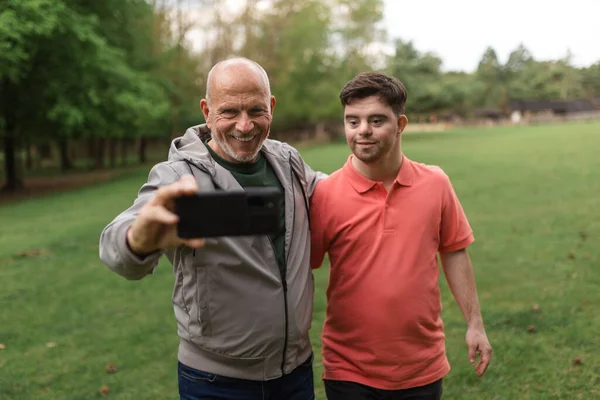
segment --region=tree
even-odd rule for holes
[[[406,42],[398,38],[395,42],[395,54],[389,60],[389,72],[402,81],[407,90],[408,98],[406,110],[407,114],[419,117],[426,117],[434,113],[451,110],[460,93],[459,88],[451,82],[448,87],[441,69],[442,61],[438,56],[430,52],[422,53],[415,48],[412,41]]]
[[[59,1],[35,0],[4,0],[6,6],[0,15],[0,41],[5,47],[0,60],[0,79],[2,83],[2,120],[7,181],[6,190],[17,190],[22,183],[18,172],[16,156],[18,148],[17,136],[31,142],[37,140],[56,140],[60,145],[63,168],[68,168],[70,163],[67,151],[69,140],[87,137],[99,138],[102,150],[104,140],[134,136],[161,119],[166,109],[166,98],[157,80],[151,73],[151,60],[142,49],[148,44],[122,23],[128,15],[153,17],[148,4],[140,0],[111,1],[107,3],[70,0]],[[140,36],[149,32],[139,31]]]
[[[19,173],[18,168],[17,151],[19,147],[18,137],[24,134],[21,124],[27,117],[20,106],[26,101],[29,94],[34,95],[34,93],[25,93],[21,85],[28,85],[27,77],[31,74],[36,53],[39,49],[39,41],[55,34],[66,11],[64,4],[50,0],[4,0],[0,2],[2,11],[0,13],[0,85],[1,89],[0,112],[5,160],[6,185],[3,189],[9,191],[18,190],[22,185],[22,178]],[[29,100],[35,102],[34,96]]]
[[[596,106],[600,110],[600,61],[586,68],[583,68],[580,70],[582,87],[582,94],[584,97],[597,103]]]

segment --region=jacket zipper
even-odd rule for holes
[[[287,292],[288,292],[286,276],[287,265],[289,257],[289,250],[285,258],[285,268],[281,275],[284,298],[285,321],[284,342],[281,367],[282,374],[284,374],[285,359],[288,343],[289,327],[288,303]],[[295,196],[294,181],[293,177],[294,173],[293,167],[291,163],[291,157],[290,160],[290,165],[291,171],[290,175],[292,188],[293,210],[292,230],[290,231],[293,233],[295,222]],[[274,254],[276,254],[275,246],[269,235],[266,235],[273,250]],[[213,183],[222,190],[224,189],[213,179]],[[188,162],[188,167],[193,176],[193,174],[191,167]],[[193,252],[193,257],[195,257],[195,248]],[[205,168],[199,168],[203,170]]]
[[[288,300],[287,294],[288,290],[287,283],[287,269],[290,252],[289,250],[285,258],[285,267],[284,271],[282,275],[282,283],[284,295],[285,319],[285,328],[284,343],[282,357],[281,370],[284,375],[284,369],[286,356],[288,344],[289,328]],[[291,161],[291,152],[290,155],[290,179],[292,190],[292,194],[293,216],[291,230],[293,236],[295,224],[295,210],[296,206],[295,201],[295,192],[293,174],[294,176],[293,167]],[[290,251],[292,246],[290,242]]]

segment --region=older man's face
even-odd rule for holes
[[[264,141],[269,135],[275,101],[274,97],[270,96],[267,86],[256,71],[248,68],[241,67],[218,72],[211,85],[210,102],[203,101],[201,104],[208,126],[211,130],[213,139],[217,146],[213,148],[220,156],[231,162],[252,162],[256,159]]]

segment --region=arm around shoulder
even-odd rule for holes
[[[306,185],[306,191],[308,196],[311,197],[313,193],[318,182],[328,177],[328,175],[322,172],[318,171],[314,171],[304,160],[300,154],[297,149],[296,149],[291,146],[289,146],[292,150],[292,152],[300,165],[303,171],[305,177]]]

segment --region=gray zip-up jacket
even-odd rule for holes
[[[310,241],[308,203],[317,181],[326,176],[312,170],[302,159],[297,150],[287,144],[267,139],[261,148],[285,190],[285,243],[286,275],[282,278],[273,247],[267,236],[255,236],[207,238],[205,247],[193,250],[184,246],[165,252],[173,267],[175,278],[173,301],[180,339],[178,358],[183,364],[207,372],[230,377],[255,380],[270,380],[290,372],[310,357],[312,350],[308,334],[312,318],[314,284],[309,262],[310,256]],[[193,174],[201,191],[230,190],[241,188],[231,174],[212,159],[203,142],[204,136],[208,133],[205,125],[199,125],[188,129],[185,135],[172,141],[168,160],[154,166],[133,205],[118,216],[103,230],[100,240],[100,259],[112,270],[128,279],[140,279],[151,273],[157,265],[162,252],[158,252],[142,258],[131,252],[126,243],[126,233],[140,209],[153,195],[158,188],[176,181],[184,174]]]

